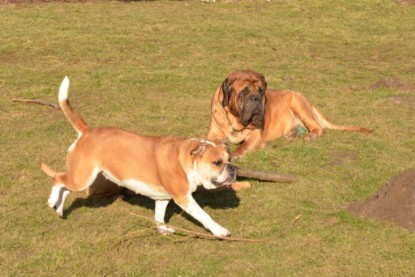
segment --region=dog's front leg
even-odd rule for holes
[[[166,234],[173,233],[175,230],[166,226],[164,218],[165,218],[165,212],[168,204],[170,200],[156,200],[155,203],[155,220],[157,224],[157,230],[162,234]]]
[[[265,147],[265,143],[263,140],[262,135],[262,131],[259,129],[255,129],[257,130],[253,130],[239,146],[236,150],[236,151],[231,154],[231,160],[234,161],[240,158],[244,157],[245,154],[249,151],[256,149],[261,149]]]
[[[187,195],[187,205],[182,203],[186,201],[175,201],[183,210],[197,220],[207,229],[212,232],[214,236],[222,237],[229,236],[230,232],[225,228],[221,226],[212,219],[197,203],[191,195]]]

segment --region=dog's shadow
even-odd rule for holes
[[[64,212],[64,220],[75,210],[82,207],[95,208],[101,208],[111,205],[112,203],[121,199],[132,205],[132,213],[134,210],[134,206],[140,206],[154,211],[155,205],[155,201],[149,198],[135,193],[125,188],[120,187],[105,178],[100,173],[91,186],[89,192],[90,196],[86,198],[77,198]],[[239,206],[240,201],[235,192],[229,187],[223,187],[213,190],[207,190],[200,186],[193,196],[196,201],[202,208],[209,207],[215,209],[220,209],[235,208]],[[180,214],[196,224],[200,225],[201,224],[187,214],[171,200],[166,210],[165,221],[168,223],[171,217],[176,214]]]

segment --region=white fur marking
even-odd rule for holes
[[[327,121],[324,117],[322,117],[318,110],[313,106],[312,105],[313,111],[313,113],[317,122],[319,123],[322,128],[330,128],[331,124],[331,123]]]
[[[121,181],[117,179],[108,172],[106,171],[102,171],[103,176],[109,180],[119,185],[120,186],[122,185]]]
[[[101,171],[101,170],[97,165],[93,170],[91,175],[89,179],[82,189],[80,190],[83,190],[89,187],[95,180],[97,176]]]
[[[156,200],[155,203],[155,221],[159,223],[165,223],[164,219],[167,206],[169,202],[169,200]]]
[[[171,196],[165,191],[158,191],[152,186],[140,181],[133,179],[128,179],[121,181],[116,178],[110,173],[107,171],[103,171],[102,173],[106,178],[120,186],[125,187],[137,193],[148,197],[155,200],[170,200]]]
[[[216,179],[216,182],[221,184],[223,183],[228,179],[229,175],[227,171],[227,166],[225,166],[220,174]]]
[[[52,187],[52,188],[50,196],[48,200],[48,206],[51,208],[56,208],[56,212],[61,218],[63,215],[63,211],[64,203],[70,191],[62,184],[57,184]]]
[[[159,225],[158,227],[157,225],[157,230],[158,230],[160,234],[165,235],[167,235],[175,232],[175,230],[166,226],[167,225]]]
[[[155,187],[140,181],[133,179],[127,179],[122,181],[120,185],[129,189],[137,193],[148,197],[155,200],[169,200],[172,198],[171,197],[166,191],[156,190]]]
[[[66,75],[62,82],[59,89],[59,93],[58,100],[59,102],[63,102],[67,99],[68,95],[68,90],[70,82],[68,77]]]
[[[212,219],[197,203],[191,195],[190,193],[188,196],[188,206],[186,207],[181,207],[184,211],[200,222],[206,229],[210,230],[213,234],[214,235],[219,237],[226,236],[230,235],[230,232],[225,228],[221,226]]]
[[[164,221],[165,213],[169,200],[156,200],[155,203],[155,220],[157,223],[157,229],[160,233],[164,235],[169,234],[174,232],[175,230],[166,226]]]
[[[190,185],[190,191],[193,192],[197,189],[197,186],[202,185],[204,188],[209,189],[215,189],[216,187],[211,181],[209,177],[204,177],[199,174],[197,161],[194,161],[193,165],[193,169],[187,174],[187,178]]]
[[[72,143],[68,149],[68,153],[72,152],[75,148],[79,138],[77,139]]]
[[[200,139],[193,138],[190,140],[199,141],[200,143],[204,143],[209,144],[214,147],[216,147],[216,144],[213,142],[208,140]]]
[[[53,208],[57,203],[59,199],[59,195],[61,188],[62,188],[66,187],[62,184],[57,184],[53,186],[51,190],[50,196],[48,200],[48,206],[51,208]]]
[[[56,211],[60,217],[63,217],[63,210],[64,204],[66,199],[69,194],[69,189],[68,191],[65,187],[65,189],[62,193],[62,198],[60,204],[56,209]]]

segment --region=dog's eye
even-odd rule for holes
[[[258,92],[259,94],[263,95],[264,93],[264,91],[261,87]]]
[[[246,87],[241,91],[241,95],[245,96],[250,92],[250,88],[248,86]]]
[[[223,164],[223,160],[221,159],[214,161],[213,164],[219,167]]]

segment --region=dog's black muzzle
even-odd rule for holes
[[[247,127],[251,122],[255,127],[259,128],[263,128],[264,113],[263,96],[258,93],[257,93],[247,97],[247,98],[244,102],[240,119],[242,124]]]

